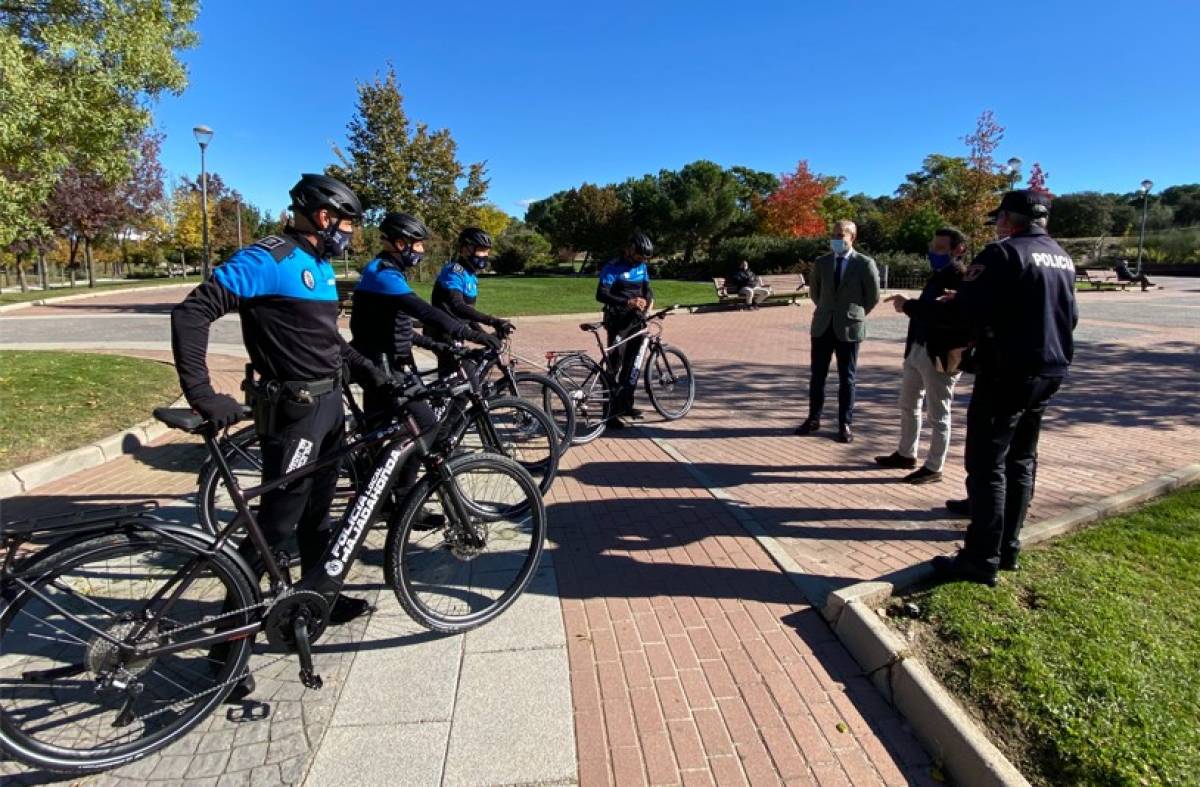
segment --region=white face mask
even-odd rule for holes
[[[847,242],[840,238],[835,238],[830,240],[830,246],[835,255],[842,256],[846,254],[850,250],[850,246]]]

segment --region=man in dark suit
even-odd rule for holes
[[[810,283],[810,291],[815,310],[811,325],[811,364],[808,418],[795,430],[798,435],[811,434],[819,429],[824,402],[825,384],[832,358],[836,355],[839,381],[838,440],[843,443],[851,443],[856,364],[859,344],[866,338],[865,316],[878,304],[880,298],[878,270],[874,259],[853,250],[857,227],[852,221],[842,220],[835,223],[830,243],[832,252],[821,257],[814,263]]]

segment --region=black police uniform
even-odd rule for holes
[[[965,557],[981,570],[995,573],[1003,557],[1014,557],[1020,548],[1019,537],[1031,496],[1037,461],[1037,446],[1044,410],[1066,376],[1074,355],[1073,331],[1078,321],[1073,261],[1041,226],[1033,225],[1024,232],[988,245],[966,270],[954,300],[943,304],[909,300],[903,309],[908,315],[951,326],[971,325],[976,341],[976,380],[968,409],[965,459],[971,518],[964,545]]]
[[[255,389],[264,397],[269,389],[271,404],[256,408],[256,423],[261,439],[263,481],[271,481],[340,447],[345,435],[340,379],[344,363],[359,373],[375,373],[371,364],[341,338],[337,328],[338,305],[334,269],[302,235],[290,232],[265,238],[240,250],[215,269],[211,279],[195,288],[172,312],[172,344],[182,389],[190,403],[213,395],[206,360],[210,323],[235,310],[240,314],[244,343],[258,378]],[[295,528],[304,572],[320,561],[329,538],[328,511],[336,489],[337,469],[336,464],[262,496],[258,518],[268,542],[278,547]],[[249,539],[242,546],[248,558],[256,557]]]
[[[441,269],[433,287],[431,301],[434,306],[450,316],[466,323],[468,328],[477,332],[481,331],[481,323],[498,329],[505,321],[478,310],[475,306],[478,296],[478,275],[468,267],[454,260],[450,260]],[[458,362],[451,354],[442,352],[439,356],[438,370],[443,377],[458,369]],[[426,326],[427,336],[448,343],[453,337],[434,323]]]
[[[601,270],[595,299],[604,305],[603,318],[609,346],[642,327],[642,315],[628,306],[628,301],[637,297],[644,298],[648,303],[654,301],[646,263],[630,261],[621,256],[610,261]],[[618,379],[619,387],[616,393],[612,415],[617,416],[625,414],[632,408],[637,384],[635,363],[645,339],[631,340],[612,353],[610,359],[610,369],[619,367]]]

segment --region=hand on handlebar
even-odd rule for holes
[[[510,321],[502,319],[498,319],[494,324],[494,327],[498,336],[502,339],[508,338],[515,330],[516,326]]]
[[[502,344],[501,339],[494,335],[480,331],[470,331],[465,334],[463,338],[474,343],[484,346],[492,350],[500,350]]]

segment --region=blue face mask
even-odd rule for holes
[[[418,265],[425,255],[414,251],[410,248],[401,251],[396,252],[393,256],[400,264],[401,268],[406,270]]]
[[[849,250],[849,246],[842,238],[835,238],[830,240],[830,246],[835,255],[841,256],[846,254]]]
[[[953,258],[950,254],[940,254],[932,252],[928,252],[928,258],[931,268],[935,271],[939,270],[950,264]]]
[[[349,247],[352,237],[351,233],[341,230],[336,223],[318,233],[322,241],[322,256],[328,259],[342,256]]]

